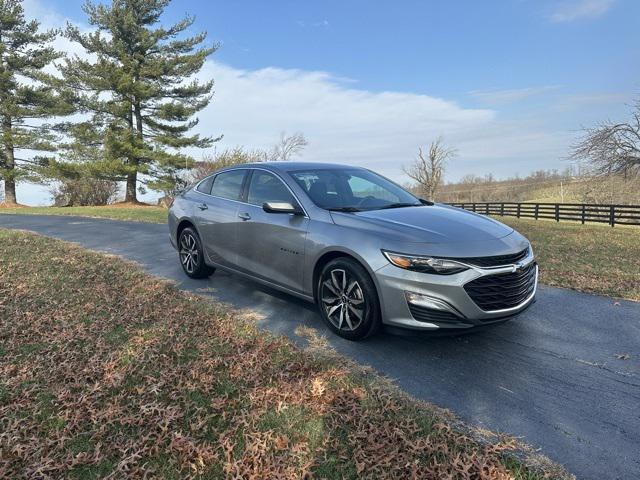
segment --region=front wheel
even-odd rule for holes
[[[182,267],[184,271],[189,277],[197,279],[205,278],[211,275],[216,269],[207,265],[204,260],[204,251],[198,234],[194,229],[187,227],[181,231],[178,242],[179,248],[179,255]]]
[[[357,262],[349,258],[343,257],[331,261],[322,270],[317,289],[317,298],[321,316],[332,331],[342,337],[349,340],[360,340],[372,335],[379,330],[381,323],[381,318],[378,298],[374,283],[365,269]]]

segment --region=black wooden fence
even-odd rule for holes
[[[582,223],[591,222],[606,223],[611,226],[620,225],[640,225],[640,205],[590,204],[564,203],[527,203],[505,202],[477,202],[475,203],[450,203],[450,205],[482,214],[501,216],[512,216],[520,218],[549,219],[557,221],[578,221]]]

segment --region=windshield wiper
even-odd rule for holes
[[[356,207],[352,207],[351,206],[347,207],[338,207],[328,208],[327,210],[331,211],[344,212],[361,212],[362,210]]]
[[[384,209],[399,208],[408,207],[421,206],[424,204],[420,203],[416,203],[398,202],[399,203],[394,203],[384,206],[383,206],[378,209]]]

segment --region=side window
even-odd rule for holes
[[[206,178],[197,185],[196,190],[203,193],[208,194],[210,194],[214,178],[215,177],[211,176]]]
[[[219,174],[214,177],[213,186],[211,190],[211,195],[233,200],[239,200],[241,195],[241,190],[246,170],[232,170],[234,171],[224,172]]]
[[[293,205],[297,203],[292,195],[282,181],[274,175],[264,171],[254,170],[249,187],[247,201],[251,204],[261,206],[266,202],[287,202]]]

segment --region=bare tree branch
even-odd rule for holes
[[[569,158],[573,160],[585,160],[594,168],[595,173],[604,175],[621,174],[625,176],[640,174],[640,100],[635,106],[635,110],[632,115],[633,119],[628,123],[603,123],[596,127],[585,129],[583,137],[573,146]]]
[[[417,183],[421,191],[421,195],[430,201],[434,201],[437,192],[443,181],[445,166],[448,160],[452,158],[456,155],[456,150],[444,145],[442,137],[439,137],[430,144],[427,155],[421,147],[418,148],[418,155],[414,163],[407,167],[403,167],[404,172]]]
[[[302,152],[304,148],[308,145],[308,142],[303,134],[298,132],[291,135],[287,135],[286,132],[282,132],[281,134],[279,143],[274,146],[270,155],[270,159],[274,161],[280,160],[283,161],[288,161],[294,156]]]

